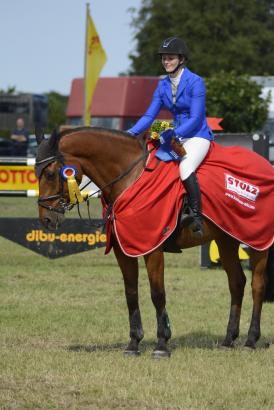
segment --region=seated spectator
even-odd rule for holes
[[[16,122],[16,128],[12,131],[11,135],[11,139],[13,142],[13,155],[16,156],[27,156],[27,150],[28,144],[29,134],[28,130],[24,127],[24,119],[22,118],[18,118]]]

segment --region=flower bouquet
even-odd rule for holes
[[[155,121],[154,121],[150,129],[150,139],[155,142],[159,144],[160,136],[161,132],[162,132],[170,128],[174,128],[174,124],[168,121],[163,121],[157,120]],[[182,157],[187,154],[184,148],[181,144],[180,144],[176,138],[177,137],[173,137],[170,144],[171,148],[176,152],[176,154]]]

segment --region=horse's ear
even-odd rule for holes
[[[50,147],[50,148],[54,148],[58,140],[58,135],[57,128],[55,128],[52,133],[49,139],[48,138],[48,143]]]
[[[40,144],[43,140],[44,138],[44,134],[42,128],[36,126],[35,129],[35,133],[37,144],[40,145]]]

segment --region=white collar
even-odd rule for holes
[[[171,77],[169,74],[169,77],[172,83],[177,86],[179,83],[182,75],[184,71],[184,69],[183,67],[179,74],[175,77]]]

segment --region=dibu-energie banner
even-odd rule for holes
[[[38,190],[38,182],[34,170],[34,166],[22,165],[0,165],[0,190],[7,190],[7,191],[11,190],[15,191],[22,190]]]

